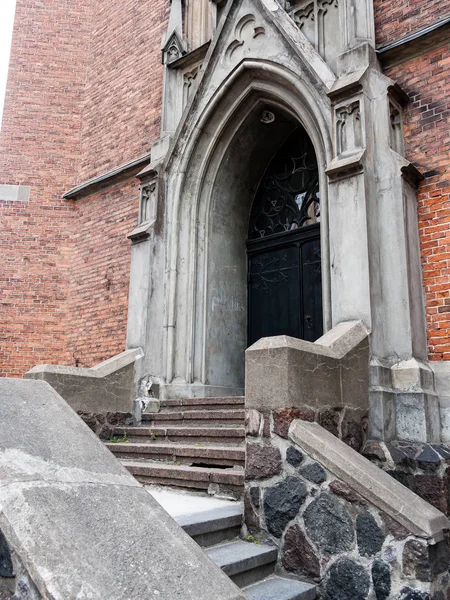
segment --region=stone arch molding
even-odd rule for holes
[[[228,152],[251,115],[268,105],[280,111],[294,121],[303,125],[314,143],[321,172],[322,203],[324,207],[323,232],[327,231],[327,185],[325,169],[332,156],[331,139],[331,112],[325,84],[306,63],[303,55],[292,61],[292,53],[286,53],[286,40],[277,35],[278,47],[273,49],[271,58],[246,57],[231,66],[222,60],[214,67],[215,53],[221,57],[233,58],[248,50],[245,43],[272,35],[270,28],[258,32],[258,19],[246,13],[222,44],[216,44],[204,70],[201,82],[180,127],[174,144],[165,166],[167,202],[166,302],[164,359],[167,396],[189,393],[185,386],[203,386],[205,394],[238,393],[243,384],[244,353],[243,340],[232,339],[229,355],[224,358],[228,365],[224,370],[211,362],[210,313],[223,301],[219,291],[214,298],[210,298],[212,250],[211,231],[212,207]],[[323,239],[325,327],[330,325],[328,236],[324,234]],[[232,312],[246,312],[241,299],[231,297],[228,308]],[[241,368],[235,358],[240,356]]]

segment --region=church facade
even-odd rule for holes
[[[368,334],[367,372],[361,402],[369,411],[369,438],[437,443],[450,441],[450,246],[448,90],[450,86],[450,3],[371,0],[248,0],[124,1],[118,7],[88,0],[69,8],[59,0],[34,6],[18,1],[8,92],[0,143],[0,209],[2,213],[3,344],[0,353],[2,374],[20,376],[38,362],[89,367],[130,347],[144,350],[137,379],[151,381],[159,398],[244,395],[246,349],[262,338],[294,338],[313,343],[348,323],[359,323]]]

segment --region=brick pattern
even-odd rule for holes
[[[70,332],[69,348],[75,365],[82,367],[89,367],[109,358],[125,349],[130,269],[130,242],[126,236],[136,226],[139,202],[139,188],[137,179],[117,184],[103,191],[79,200],[75,204],[76,217],[74,222],[76,226],[72,240],[75,251],[70,259],[70,278],[69,312],[74,318],[74,324]]]
[[[72,209],[61,201],[61,197],[73,172],[73,165],[79,160],[79,139],[81,120],[81,107],[88,48],[88,25],[90,18],[90,0],[81,0],[69,3],[58,0],[17,0],[16,19],[0,145],[0,183],[29,185],[32,189],[30,203],[0,202],[0,250],[1,256],[0,283],[0,309],[2,326],[0,333],[0,375],[19,376],[36,363],[49,362],[65,362],[69,359],[67,342],[68,320],[67,308],[68,280],[66,257]]]
[[[82,140],[82,159],[78,178],[80,182],[107,171],[116,166],[127,162],[150,151],[152,141],[159,137],[160,123],[163,68],[161,62],[161,43],[167,28],[168,12],[170,5],[169,0],[122,0],[118,3],[95,0],[93,19],[95,26],[92,33],[90,59],[86,87],[86,99],[83,113]]]
[[[2,255],[0,309],[2,328],[0,334],[0,376],[20,376],[35,364],[48,363],[90,366],[123,350],[125,345],[130,254],[130,243],[125,237],[136,224],[138,205],[137,181],[119,184],[76,202],[62,201],[62,194],[76,184],[148,152],[159,133],[162,91],[161,40],[167,25],[170,0],[122,0],[119,4],[97,0],[18,0],[6,101],[0,140],[0,183],[31,185],[30,203],[0,202],[0,251]]]
[[[450,123],[450,44],[387,71],[387,75],[398,81],[411,98],[411,104],[405,112],[405,144],[406,156],[416,164],[425,176],[425,181],[421,184],[418,195],[418,208],[424,285],[426,301],[429,354],[430,358],[436,360],[450,360]]]
[[[393,42],[412,33],[420,30],[450,15],[450,7],[448,3],[440,0],[374,0],[375,21],[376,29],[376,40],[377,46],[383,46]]]

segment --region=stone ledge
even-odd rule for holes
[[[317,424],[294,420],[289,431],[289,437],[294,442],[365,499],[405,527],[413,534],[426,539],[431,543],[435,543],[444,539],[444,531],[450,530],[450,522],[445,515],[405,487]]]
[[[31,369],[26,373],[25,377],[30,378],[35,374],[42,373],[52,373],[60,375],[74,375],[80,377],[84,377],[103,378],[133,363],[138,359],[145,356],[141,348],[127,350],[90,368],[83,368],[60,365],[37,365]]]
[[[314,343],[286,336],[263,338],[246,350],[246,409],[255,409],[261,412],[278,408],[317,408],[346,406],[365,410],[368,406],[368,381],[369,359],[368,330],[362,321],[350,321],[340,323]]]
[[[107,360],[91,368],[82,368],[58,365],[37,365],[24,375],[26,379],[37,379],[46,381],[65,399],[74,410],[95,414],[101,414],[121,412],[128,413],[132,411],[135,392],[135,363],[144,356],[143,352],[140,348],[130,349]]]

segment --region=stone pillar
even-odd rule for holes
[[[179,71],[170,67],[174,63],[186,53],[186,49],[183,37],[182,0],[172,0],[171,10],[168,29],[166,37],[162,47],[162,59],[165,66],[164,72],[163,95],[161,126],[161,139],[166,135],[173,135],[180,120],[183,107],[182,98],[182,90],[179,81]]]
[[[333,140],[334,158],[328,166],[332,313],[333,325],[354,318],[362,319],[371,330],[371,415],[370,436],[379,439],[398,439],[431,442],[440,441],[440,432],[438,400],[434,390],[433,375],[426,363],[427,353],[424,304],[417,223],[416,186],[421,175],[403,156],[401,112],[407,97],[394,82],[380,73],[374,51],[368,43],[344,52],[338,62],[340,77],[329,92],[333,114]]]
[[[212,13],[210,0],[186,0],[186,35],[188,42],[189,50],[192,51],[206,43],[211,39],[212,25]]]

